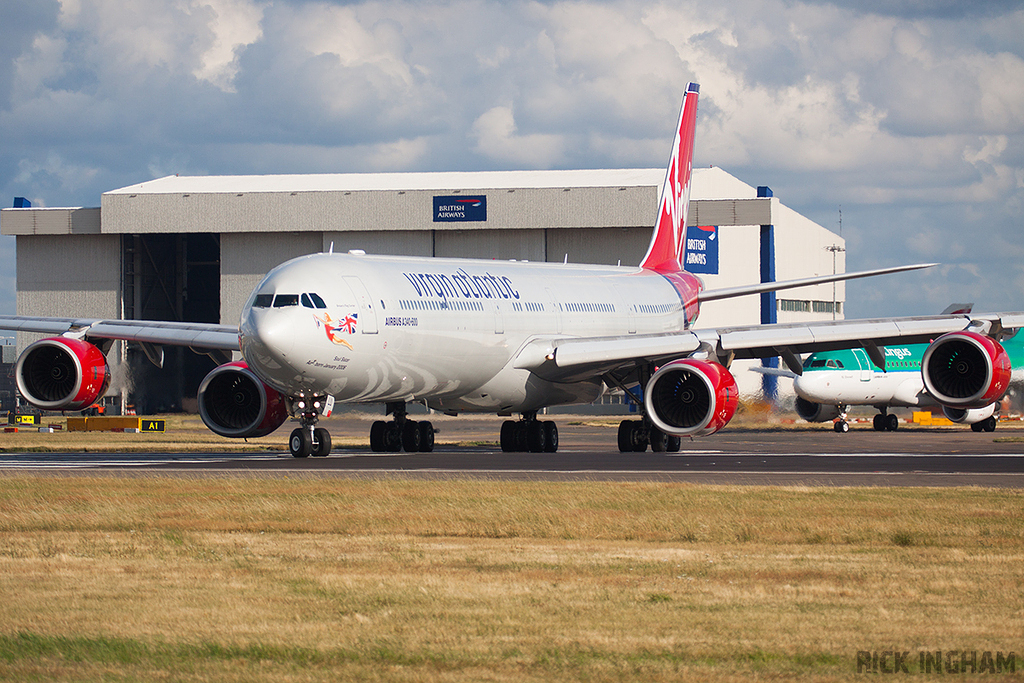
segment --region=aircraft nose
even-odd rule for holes
[[[795,379],[793,384],[795,393],[802,398],[809,401],[816,402],[828,401],[831,397],[826,394],[831,382],[828,373],[818,372],[805,373]]]
[[[244,354],[250,363],[286,365],[293,354],[296,338],[294,321],[283,311],[272,309],[250,309],[241,329],[242,346]]]

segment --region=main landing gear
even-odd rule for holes
[[[297,415],[301,426],[293,430],[289,438],[289,450],[292,456],[298,458],[304,458],[311,455],[321,457],[326,456],[330,453],[332,446],[331,436],[327,429],[315,426],[326,405],[328,413],[333,405],[333,397],[316,397],[310,398],[300,397],[292,400],[292,413]]]
[[[500,447],[503,452],[531,452],[538,453],[542,452],[555,453],[558,448],[558,433],[557,426],[554,422],[537,420],[537,411],[528,411],[523,413],[523,419],[518,421],[508,420],[503,422],[500,433]]]
[[[645,452],[649,444],[652,452],[679,452],[681,445],[680,437],[667,435],[652,424],[645,415],[642,419],[634,420],[625,420],[620,423],[618,430],[618,446],[620,452]]]
[[[641,419],[624,420],[619,424],[617,441],[620,452],[645,452],[650,445],[652,452],[679,452],[681,445],[681,438],[677,436],[670,436],[655,427],[646,413],[646,407],[642,398],[654,368],[646,366],[639,368],[638,375],[640,386],[640,394],[636,394],[622,382],[612,376],[606,378],[609,382],[623,391],[625,397],[635,405],[641,414]]]
[[[899,421],[896,415],[892,414],[888,414],[886,408],[880,408],[881,412],[873,418],[873,429],[876,431],[896,431],[899,426]]]
[[[404,402],[386,403],[386,414],[392,414],[393,418],[391,422],[380,420],[376,421],[372,424],[370,432],[370,447],[373,452],[399,452],[404,449],[407,453],[420,452],[432,452],[434,448],[434,439],[435,431],[431,422],[427,421],[416,421],[408,419]]]

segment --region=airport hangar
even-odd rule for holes
[[[379,254],[636,265],[649,245],[664,169],[235,176],[170,176],[103,193],[100,208],[17,208],[0,210],[0,233],[16,236],[18,315],[173,320],[235,324],[251,291],[271,268],[291,258],[315,252],[359,250]],[[752,187],[717,167],[694,169],[688,231],[688,269],[701,275],[709,289],[845,272],[844,239],[782,204],[767,187]],[[114,374],[111,393],[144,414],[195,409],[195,393],[204,375],[221,361],[183,349],[165,349],[164,369],[158,370],[136,345],[115,344],[109,355]],[[845,287],[840,282],[704,304],[697,325],[704,327],[842,318]],[[741,361],[733,368],[743,394],[773,393],[775,378],[747,371],[754,362]],[[461,200],[482,200],[475,213],[446,211]],[[42,335],[18,336],[19,351]]]

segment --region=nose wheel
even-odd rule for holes
[[[316,426],[319,418],[321,409],[325,410],[324,414],[329,415],[333,407],[334,397],[306,399],[301,397],[293,400],[293,414],[297,413],[301,426],[291,432],[288,443],[290,454],[296,458],[305,458],[311,456],[321,457],[329,455],[332,448],[332,442],[329,430]]]
[[[329,431],[322,427],[309,427],[300,427],[293,430],[289,439],[289,452],[293,457],[302,458],[311,456],[321,457],[326,456],[331,452],[332,442]]]

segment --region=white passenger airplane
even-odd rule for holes
[[[92,404],[106,390],[110,374],[103,354],[116,339],[140,342],[153,359],[162,344],[241,353],[242,359],[216,367],[201,384],[198,399],[203,421],[216,433],[230,437],[267,435],[293,416],[300,424],[290,435],[289,449],[296,458],[330,453],[330,434],[316,424],[336,403],[384,403],[393,420],[374,422],[369,439],[373,451],[432,451],[434,431],[430,421],[416,422],[406,416],[406,405],[416,400],[444,413],[485,412],[523,417],[503,423],[500,440],[503,451],[556,451],[559,440],[555,424],[536,419],[545,406],[591,402],[610,387],[641,386],[639,419],[622,421],[617,434],[620,451],[677,449],[680,436],[713,434],[731,421],[738,404],[737,384],[727,367],[733,359],[781,356],[792,370],[801,368],[796,354],[860,346],[881,366],[880,345],[934,340],[932,376],[950,405],[987,404],[1006,390],[1002,369],[1009,364],[997,341],[1006,329],[1024,326],[1024,313],[848,321],[694,330],[701,302],[925,267],[920,265],[711,290],[682,267],[699,87],[690,83],[685,94],[650,247],[638,268],[324,253],[296,258],[273,269],[255,289],[243,309],[239,326],[151,321],[0,317],[0,329],[57,334],[31,344],[20,356],[16,369],[19,392],[34,405],[47,410],[79,410]]]
[[[895,431],[899,424],[898,417],[887,410],[897,407],[940,410],[951,422],[970,425],[975,432],[994,431],[997,424],[998,401],[983,406],[966,408],[944,405],[931,394],[921,371],[926,362],[929,344],[901,344],[884,348],[887,368],[884,372],[874,366],[862,349],[855,348],[810,354],[803,364],[802,375],[789,374],[794,380],[794,390],[797,395],[796,410],[800,417],[810,422],[834,421],[834,430],[843,434],[850,429],[845,417],[850,406],[863,405],[876,407],[880,412],[873,419],[874,431]],[[1017,334],[1002,340],[1001,345],[1011,360],[1011,382],[1020,386],[1024,372],[1024,335]]]

